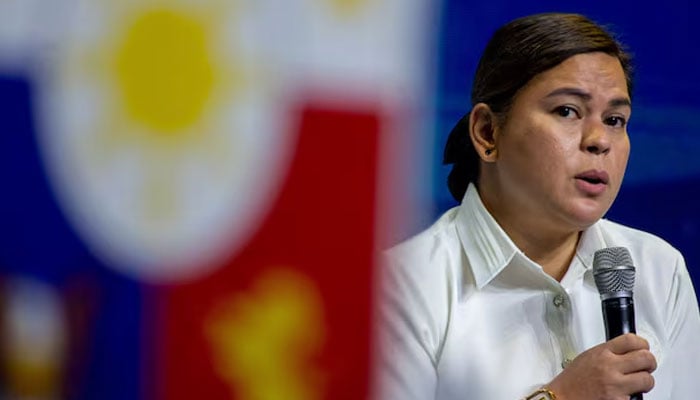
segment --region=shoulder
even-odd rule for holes
[[[430,227],[383,252],[382,257],[385,267],[397,274],[419,280],[425,284],[430,284],[430,282],[443,280],[450,266],[455,264],[449,261],[460,254],[462,250],[455,224],[455,219],[459,208],[455,207],[447,211],[435,222]]]
[[[401,332],[402,341],[410,337],[417,341],[433,362],[437,362],[438,356],[447,327],[463,265],[462,247],[456,229],[454,220],[458,207],[445,212],[430,228],[383,252],[380,273],[380,289],[379,306],[387,313],[385,317],[392,326],[392,331]]]
[[[683,255],[674,247],[663,239],[651,233],[629,227],[605,220],[601,224],[601,231],[606,246],[619,246],[626,247],[629,251],[636,270],[635,296],[642,304],[640,309],[659,309],[660,314],[668,314],[669,310],[661,310],[669,304],[669,299],[676,297],[679,287],[687,286],[692,287]]]
[[[679,251],[665,240],[652,233],[627,226],[608,220],[600,220],[600,231],[603,237],[604,242],[609,246],[620,246],[628,248],[635,263],[648,263],[649,261],[664,260],[667,262],[673,261],[673,264],[682,260],[682,256]]]

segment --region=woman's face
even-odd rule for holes
[[[557,66],[536,76],[518,92],[505,121],[495,132],[495,162],[488,164],[489,173],[487,186],[495,190],[499,199],[487,198],[487,205],[498,219],[506,219],[505,223],[523,223],[532,228],[551,228],[568,231],[585,229],[602,217],[612,204],[619,190],[627,163],[630,147],[626,126],[632,111],[625,76],[618,59],[603,53],[589,53],[572,56]]]

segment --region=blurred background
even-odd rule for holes
[[[470,83],[480,54],[493,30],[515,17],[545,11],[580,12],[609,27],[629,48],[636,59],[636,83],[630,127],[632,153],[623,189],[607,218],[660,235],[683,252],[697,287],[700,282],[700,214],[694,206],[700,185],[700,78],[700,27],[690,21],[700,10],[694,2],[675,0],[646,8],[630,1],[591,1],[576,7],[552,1],[529,4],[499,0],[478,3],[455,0],[178,0],[166,1],[0,0],[0,399],[368,399],[371,376],[371,317],[375,251],[417,233],[454,204],[444,183],[449,169],[440,165],[444,142],[454,123],[469,110]]]

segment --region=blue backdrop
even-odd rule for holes
[[[590,1],[583,5],[568,6],[563,2],[543,1],[537,3],[496,0],[481,2],[450,0],[443,5],[440,39],[438,43],[439,63],[437,68],[436,137],[433,154],[433,219],[455,204],[445,185],[449,168],[439,166],[448,133],[457,120],[470,109],[471,81],[482,50],[492,33],[501,25],[515,18],[528,14],[553,11],[581,13],[606,26],[628,47],[635,60],[635,90],[633,94],[633,113],[628,130],[633,145],[626,176],[619,197],[607,215],[609,219],[654,233],[664,238],[683,252],[697,288],[700,284],[700,214],[695,205],[700,189],[700,81],[697,74],[700,69],[700,25],[692,18],[700,12],[698,3],[677,0],[648,6],[635,2]]]

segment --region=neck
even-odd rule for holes
[[[541,216],[534,216],[499,204],[499,196],[481,196],[482,201],[490,213],[519,249],[529,258],[541,266],[546,273],[559,282],[564,277],[575,254],[580,236],[580,230],[563,227],[555,222],[549,223]]]
[[[524,236],[520,230],[503,227],[506,232],[520,249],[532,260],[541,266],[546,273],[559,282],[564,277],[575,254],[578,242],[580,236],[580,232],[576,232],[556,235],[549,235],[533,236],[530,231]]]

